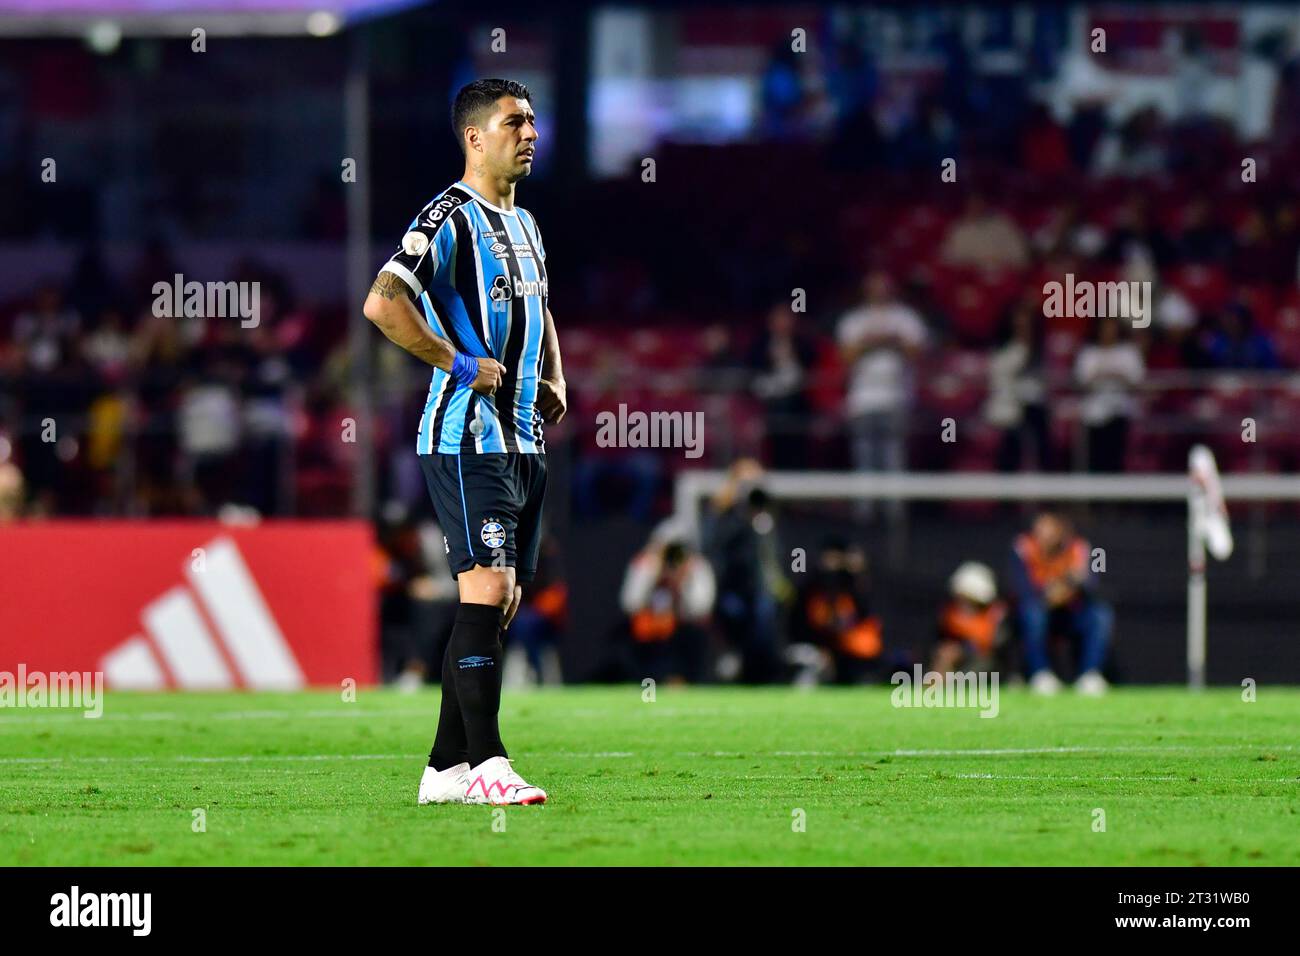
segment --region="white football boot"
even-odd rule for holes
[[[1096,697],[1105,694],[1109,688],[1109,684],[1099,671],[1090,670],[1081,675],[1076,681],[1074,687],[1079,694]]]
[[[1034,693],[1045,696],[1055,695],[1062,689],[1061,681],[1048,667],[1036,672],[1030,679],[1030,688]]]
[[[497,756],[488,759],[468,772],[468,784],[464,792],[464,802],[474,804],[515,805],[542,804],[548,798],[545,791],[524,781],[514,770],[509,758]]]
[[[470,780],[469,763],[463,762],[459,764],[441,771],[426,766],[420,783],[418,795],[418,805],[434,803],[464,803],[466,790]]]

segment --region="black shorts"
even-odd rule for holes
[[[530,582],[535,576],[541,542],[541,522],[547,472],[545,455],[510,452],[477,454],[431,454],[418,456],[444,537],[453,578],[477,565],[515,568],[517,582]]]

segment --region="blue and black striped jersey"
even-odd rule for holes
[[[447,372],[435,368],[418,431],[417,451],[422,454],[441,453],[544,452],[540,413],[535,409],[541,368],[548,291],[544,248],[534,216],[518,206],[509,211],[492,204],[463,182],[456,182],[428,204],[411,223],[398,251],[381,269],[399,276],[417,295],[432,330],[469,356],[494,358],[507,368],[501,385],[492,398],[455,384]]]

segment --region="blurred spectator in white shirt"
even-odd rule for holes
[[[950,228],[942,245],[941,257],[947,264],[957,266],[972,266],[990,270],[1024,267],[1028,259],[1027,243],[1019,227],[1009,216],[989,206],[983,196],[973,192],[967,199],[964,213]]]
[[[916,311],[896,298],[890,277],[882,271],[873,271],[864,279],[865,302],[844,314],[838,321],[837,338],[842,358],[850,370],[846,410],[851,438],[853,465],[859,471],[900,471],[905,469],[907,420],[912,401],[912,365],[927,343],[926,327]]]
[[[989,358],[989,390],[984,412],[987,421],[1003,433],[997,454],[997,466],[1000,471],[1012,472],[1022,470],[1028,457],[1036,470],[1050,470],[1050,448],[1044,365],[1044,324],[1038,298],[1031,294],[1017,302],[1009,315],[1001,337],[1001,344]]]
[[[1093,341],[1080,350],[1075,365],[1075,378],[1086,391],[1081,406],[1081,418],[1088,432],[1088,470],[1096,472],[1118,472],[1124,469],[1129,427],[1138,407],[1135,390],[1145,375],[1145,364],[1140,348],[1122,337],[1122,327],[1118,318],[1103,318],[1098,321]]]

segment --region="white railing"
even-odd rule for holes
[[[1206,595],[1203,533],[1198,522],[1198,488],[1187,474],[1099,475],[970,473],[952,474],[915,473],[766,472],[760,484],[773,499],[817,501],[902,500],[958,501],[1061,501],[1186,502],[1188,514],[1187,662],[1189,688],[1204,686],[1206,650]],[[721,489],[728,479],[726,471],[679,471],[674,488],[674,516],[680,527],[698,543],[701,501]],[[1227,475],[1220,480],[1225,501],[1300,501],[1300,475]]]

